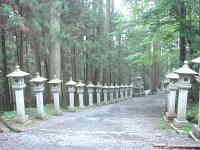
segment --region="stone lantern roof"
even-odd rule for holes
[[[113,89],[115,88],[111,82],[110,88]]]
[[[193,58],[192,63],[200,64],[200,57],[194,59]]]
[[[180,68],[175,71],[174,72],[178,74],[189,75],[197,75],[198,73],[189,68],[188,61],[184,61],[184,65]]]
[[[20,70],[20,66],[18,65],[17,65],[14,71],[14,72],[11,73],[6,76],[9,77],[24,77],[29,75],[30,74]]]
[[[100,82],[98,82],[96,86],[96,88],[102,88],[102,86]]]
[[[104,88],[109,88],[106,83],[105,83],[103,87]]]
[[[73,81],[72,77],[70,77],[70,81],[69,81],[66,83],[64,84],[68,86],[73,86],[77,85],[77,82]]]
[[[88,85],[86,86],[89,88],[94,88],[96,86],[90,81]]]
[[[142,80],[142,77],[141,76],[137,76],[136,79],[138,80]]]
[[[82,83],[81,79],[76,86],[79,87],[84,87],[85,85],[86,84]]]
[[[120,88],[125,88],[125,85],[121,85]]]
[[[179,79],[179,75],[176,73],[172,73],[174,72],[168,74],[167,73],[166,78],[171,79]]]
[[[37,72],[36,75],[36,77],[30,80],[30,82],[37,83],[41,83],[47,81],[47,79],[43,77],[40,76],[39,72]]]
[[[178,79],[179,79],[179,75],[176,73],[174,73],[175,70],[177,69],[173,68],[173,72],[167,74],[165,77],[169,79],[173,79],[171,80],[175,79],[173,80]]]
[[[54,75],[54,78],[47,83],[52,84],[59,84],[63,81],[61,80],[60,79],[55,76],[57,75]]]
[[[119,88],[119,87],[116,83],[115,88]]]

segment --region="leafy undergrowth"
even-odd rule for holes
[[[44,108],[48,118],[50,118],[55,114],[54,107],[52,104],[46,104]],[[10,111],[8,112],[4,112],[2,116],[5,120],[13,120],[16,116],[16,111]],[[26,108],[26,113],[29,117],[31,119],[35,118],[37,115],[37,109],[35,108]]]
[[[199,108],[198,104],[194,103],[189,103],[187,107],[187,111],[186,115],[187,119],[189,122],[186,126],[181,128],[182,131],[187,134],[191,132],[194,125],[195,124],[199,123],[198,122],[198,108],[199,110],[198,106]]]
[[[197,124],[198,122],[198,112],[199,114],[198,109],[199,109],[198,106],[199,108],[198,104],[194,103],[189,103],[191,104],[188,104],[187,114],[185,115],[187,115],[187,119],[189,122]]]

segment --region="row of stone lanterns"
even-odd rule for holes
[[[24,89],[26,86],[24,82],[24,77],[28,76],[30,74],[22,71],[21,71],[19,66],[16,66],[15,71],[7,75],[8,78],[11,78],[12,82],[12,88],[13,88],[15,92],[16,102],[16,110],[17,114],[16,119],[17,122],[22,123],[26,122],[28,119],[28,117],[25,112],[24,95]],[[30,81],[33,85],[33,90],[35,94],[36,99],[37,111],[37,118],[44,119],[48,118],[44,110],[43,97],[44,88],[44,84],[47,80],[46,78],[42,77],[41,77],[39,73],[36,73],[36,76],[32,79]],[[59,101],[59,97],[61,80],[57,79],[55,75],[54,79],[53,79],[48,82],[51,86],[51,90],[53,95],[54,100],[55,114],[61,114],[61,111]]]
[[[107,84],[106,83],[103,87],[99,82],[97,85],[92,84],[90,81],[88,85],[86,85],[80,81],[77,83],[74,81],[73,81],[71,77],[70,81],[67,82],[66,85],[68,88],[70,108],[73,109],[74,109],[75,105],[74,100],[75,102],[75,95],[76,91],[78,95],[79,108],[84,108],[84,96],[85,88],[87,88],[88,96],[89,106],[93,106],[94,104],[94,92],[96,92],[97,104],[98,105],[111,103],[115,103],[121,100],[126,99],[133,96],[133,87],[131,86],[113,86],[111,83],[111,86],[107,86]],[[101,95],[103,96],[103,100],[102,102]],[[108,97],[110,98],[108,102]],[[120,98],[119,95],[119,91],[120,93]],[[115,94],[115,98],[114,96]]]
[[[87,86],[83,83],[80,80],[78,83],[72,80],[72,78],[65,84],[68,88],[69,98],[69,107],[70,109],[74,109],[75,105],[75,92],[77,92],[78,96],[79,104],[79,108],[84,108],[84,96],[85,88],[87,88],[89,104],[89,106],[93,106],[93,101],[94,99],[93,94],[96,90],[97,101],[97,105],[104,104],[108,104],[108,102],[113,103],[115,103],[133,96],[133,86],[124,85],[122,86],[107,86],[106,83],[103,87],[99,82],[97,85],[94,85],[90,82]],[[16,110],[17,114],[16,119],[17,122],[22,123],[26,122],[28,119],[28,117],[25,112],[24,93],[24,89],[26,86],[24,80],[25,77],[29,75],[30,74],[22,71],[21,71],[19,66],[16,66],[15,71],[7,75],[8,78],[11,78],[12,82],[12,88],[13,88],[15,92],[16,102]],[[45,88],[45,84],[47,80],[46,78],[42,77],[41,77],[39,73],[36,73],[36,76],[30,80],[33,86],[33,90],[36,98],[37,116],[37,118],[43,119],[47,119],[47,115],[44,109],[44,103],[43,96]],[[50,84],[53,97],[54,103],[55,114],[58,115],[62,114],[62,112],[60,106],[59,93],[60,95],[60,84],[63,82],[55,76],[54,77],[54,78],[48,82]],[[102,93],[103,95],[103,100],[102,102],[101,95]],[[110,98],[109,102],[108,100],[108,95]],[[114,92],[115,94],[115,99],[114,96]]]
[[[172,120],[173,120],[173,124],[177,127],[182,127],[186,125],[188,121],[187,121],[186,117],[187,103],[188,96],[188,92],[191,87],[191,80],[192,76],[199,74],[197,73],[191,69],[190,69],[187,61],[185,61],[183,66],[180,68],[165,76],[170,80],[168,87],[169,92],[168,94],[167,111],[166,115],[167,119]],[[177,110],[177,114],[176,116],[175,110],[176,96],[177,90],[178,92],[178,101]]]

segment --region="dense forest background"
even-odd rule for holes
[[[25,71],[34,75],[37,71],[50,80],[55,74],[65,82],[72,76],[75,81],[82,80],[87,84],[89,80],[95,83],[99,81],[103,83],[126,84],[134,83],[138,75],[141,75],[145,83],[145,89],[151,89],[155,92],[160,86],[165,74],[171,71],[173,67],[179,67],[185,59],[190,60],[195,57],[200,55],[199,46],[200,48],[200,0],[120,0],[124,3],[123,12],[116,8],[116,0],[0,0],[0,68],[2,72],[0,82],[1,89],[0,93],[8,99],[12,96],[10,85],[6,75],[12,71],[17,63]],[[195,68],[198,66],[191,66]]]

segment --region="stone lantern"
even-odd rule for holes
[[[12,79],[12,88],[13,88],[15,92],[16,102],[16,109],[17,113],[16,120],[18,123],[23,123],[27,121],[28,119],[28,115],[25,114],[25,110],[24,97],[24,89],[26,86],[24,82],[24,77],[29,75],[29,73],[24,72],[20,70],[20,66],[17,65],[14,71],[14,72],[11,73],[7,75],[7,77]]]
[[[97,105],[100,105],[101,103],[101,96],[102,88],[103,88],[101,84],[100,83],[99,81],[98,84],[96,86],[97,100]]]
[[[106,83],[105,83],[103,87],[104,101],[105,104],[108,104],[108,87]]]
[[[143,84],[144,86],[143,80],[141,76],[137,76],[136,78],[137,82],[137,86],[139,90],[139,94],[140,96],[143,95],[143,90],[144,92]]]
[[[120,87],[120,100],[123,101],[124,99],[124,86],[122,84]]]
[[[179,75],[173,72],[168,74],[167,73],[166,78],[170,80],[170,82],[168,86],[169,86],[169,91],[168,96],[167,107],[166,118],[169,120],[171,120],[175,118],[176,117],[175,110],[176,94],[178,88],[177,87],[176,82],[179,78]],[[175,71],[175,69],[172,70]]]
[[[183,66],[174,72],[178,74],[179,74],[179,80],[177,84],[177,85],[179,89],[178,106],[177,118],[174,120],[174,124],[176,127],[180,127],[184,126],[187,122],[186,117],[187,101],[188,95],[188,91],[191,87],[191,83],[190,83],[192,75],[196,75],[197,73],[191,69],[189,68],[188,61],[185,61]]]
[[[65,84],[68,88],[69,96],[69,109],[73,109],[72,110],[76,107],[75,106],[74,103],[75,105],[75,100],[74,100],[76,88],[77,82],[73,81],[72,76],[69,81]]]
[[[200,139],[200,89],[199,91],[199,110],[198,114],[199,112],[198,117],[198,123],[196,126],[195,124],[192,130],[192,132],[195,136],[196,137],[199,139]],[[196,64],[200,64],[200,57],[197,58],[193,60],[191,61]],[[195,77],[197,82],[198,82],[199,86],[200,84],[200,75],[199,77],[200,73],[200,66],[199,69],[199,75]]]
[[[57,79],[56,74],[53,79],[48,82],[50,84],[51,88],[52,96],[53,94],[54,107],[56,115],[61,115],[62,113],[61,109],[60,108],[60,94],[61,88],[60,90],[61,82],[62,82],[58,77]]]
[[[117,103],[119,100],[119,86],[117,85],[115,85],[115,102]]]
[[[110,97],[110,103],[112,104],[114,101],[114,87],[112,83],[111,84],[109,87]]]
[[[129,90],[130,88],[129,94],[131,95],[129,95],[131,99],[133,96],[133,85],[131,85],[133,84],[129,85]]]
[[[87,86],[89,99],[89,106],[93,106],[93,95],[95,88],[94,90],[95,87],[96,86],[91,83],[93,82],[89,82],[89,84]]]
[[[44,85],[47,80],[46,78],[39,76],[41,75],[37,72],[35,77],[29,81],[33,84],[33,90],[35,93],[36,98],[37,112],[37,118],[40,119],[47,119],[47,116],[44,110],[43,95],[43,93],[45,89]]]
[[[129,89],[128,85],[125,85],[125,98],[128,99],[128,93]]]
[[[85,84],[81,83],[83,82],[81,81],[80,80],[76,86],[77,87],[77,91],[79,98],[79,106],[80,108],[84,108],[84,92]]]

